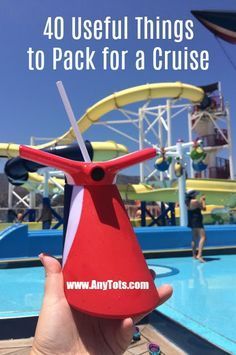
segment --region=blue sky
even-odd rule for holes
[[[225,99],[230,102],[233,131],[235,137],[236,127],[235,119],[236,109],[236,89],[235,82],[236,74],[220,49],[213,35],[193,18],[190,11],[194,9],[221,9],[236,10],[235,0],[216,1],[190,0],[175,1],[171,0],[132,0],[128,1],[90,0],[49,0],[0,0],[0,41],[1,45],[0,64],[0,92],[1,96],[0,115],[1,119],[0,142],[29,143],[30,136],[45,137],[55,137],[62,134],[68,129],[69,125],[55,85],[56,80],[62,80],[68,92],[74,110],[77,117],[81,116],[88,107],[109,94],[129,87],[152,82],[175,81],[180,81],[196,85],[202,85],[221,80]],[[73,50],[84,48],[88,45],[99,52],[105,45],[113,49],[129,49],[129,54],[131,59],[137,49],[143,49],[147,54],[155,46],[172,49],[180,49],[187,45],[191,49],[203,50],[207,49],[210,54],[210,67],[208,71],[155,71],[149,66],[143,71],[136,71],[130,58],[125,71],[104,71],[99,64],[95,71],[65,71],[61,68],[55,72],[46,64],[44,71],[28,71],[27,47],[44,50],[48,64],[52,47],[60,47]],[[191,18],[194,22],[194,39],[190,42],[183,42],[180,46],[171,41],[139,41],[134,38],[133,20],[135,16],[148,16],[152,18],[159,16],[163,19],[178,19],[185,20]],[[69,34],[69,24],[72,16],[80,16],[91,19],[104,19],[106,15],[116,19],[128,16],[130,20],[130,35],[127,41],[73,41]],[[63,40],[49,40],[42,34],[48,16],[63,16],[65,23],[65,35]],[[101,141],[109,139],[120,141],[106,130],[91,129],[83,135],[92,141]],[[236,63],[235,46],[225,43],[225,47]],[[182,128],[180,123],[176,128],[176,136],[181,137]],[[234,144],[234,153],[236,150],[236,138]]]

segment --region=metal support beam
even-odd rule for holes
[[[50,178],[48,169],[46,168],[44,171],[44,186],[43,197],[46,198],[49,196],[49,178]]]
[[[35,209],[36,205],[36,195],[35,191],[30,191],[29,197],[30,207],[31,209]]]
[[[29,195],[27,195],[22,198],[14,191],[12,191],[12,193],[18,200],[17,204],[16,205],[16,206],[21,203],[25,205],[24,206],[28,208],[30,207],[29,204],[24,200],[28,198],[26,197]]]
[[[233,154],[232,139],[230,115],[229,106],[227,105],[226,109],[227,117],[226,115],[227,124],[228,140],[229,158],[230,175],[230,179],[233,180],[235,177],[234,167]]]
[[[144,137],[143,120],[143,112],[144,111],[140,110],[139,119],[139,150],[142,150],[144,147]],[[144,172],[144,163],[140,163],[140,183],[144,183],[145,179]]]
[[[190,109],[189,108],[188,115],[188,132],[189,138],[187,139],[191,142],[193,141],[192,128],[192,117]],[[192,163],[190,163],[190,169],[189,167],[190,173],[190,178],[194,178],[194,170],[192,166]],[[189,152],[191,152],[192,147],[190,147]]]
[[[185,172],[186,174],[185,167],[184,168],[183,173],[181,177],[178,178],[179,201],[180,215],[180,226],[187,226],[188,222],[187,213],[187,207],[185,202],[186,184],[186,177]],[[182,142],[177,142],[177,153],[182,162],[183,166],[184,164],[184,153],[182,145]]]
[[[8,208],[12,208],[13,206],[13,190],[14,188],[12,184],[10,183],[8,183]]]
[[[171,112],[171,106],[172,100],[168,99],[167,102],[167,125],[168,129],[167,134],[167,145],[168,147],[172,146],[172,129]],[[170,181],[171,180],[173,180],[174,176],[174,169],[173,164],[171,164],[169,170]]]

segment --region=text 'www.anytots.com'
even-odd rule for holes
[[[133,281],[127,282],[119,280],[118,281],[110,280],[102,281],[93,280],[89,281],[68,281],[66,282],[66,286],[67,290],[104,290],[102,291],[110,290],[145,290],[149,289],[149,282],[143,281]]]

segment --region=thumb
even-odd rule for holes
[[[123,320],[121,324],[120,335],[119,344],[122,344],[125,350],[127,348],[131,341],[135,330],[134,322],[133,322],[132,318],[127,318]]]
[[[38,256],[44,266],[45,272],[45,297],[49,297],[58,298],[64,297],[63,281],[63,277],[61,269],[61,266],[58,260],[46,254],[42,253]]]

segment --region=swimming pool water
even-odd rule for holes
[[[170,283],[174,289],[173,295],[165,304],[158,308],[159,311],[200,335],[204,337],[213,343],[236,355],[236,255],[218,255],[206,257],[206,263],[202,264],[190,257],[150,259],[148,261],[149,266],[156,271],[158,275],[155,281],[158,286],[165,283]],[[43,293],[44,281],[44,271],[43,267],[29,267],[31,268],[0,269],[0,318],[29,316],[38,315],[41,305]]]
[[[174,290],[173,296],[163,305],[158,308],[159,311],[212,342],[222,348],[228,351],[236,354],[236,255],[219,255],[206,257],[206,263],[200,263],[196,260],[190,257],[155,259],[148,260],[149,267],[155,270],[158,275],[155,281],[157,285],[168,283],[172,285]]]
[[[43,267],[29,267],[31,268],[0,269],[0,318],[14,317],[31,316],[38,315],[41,305],[43,293],[44,281],[44,271]]]

